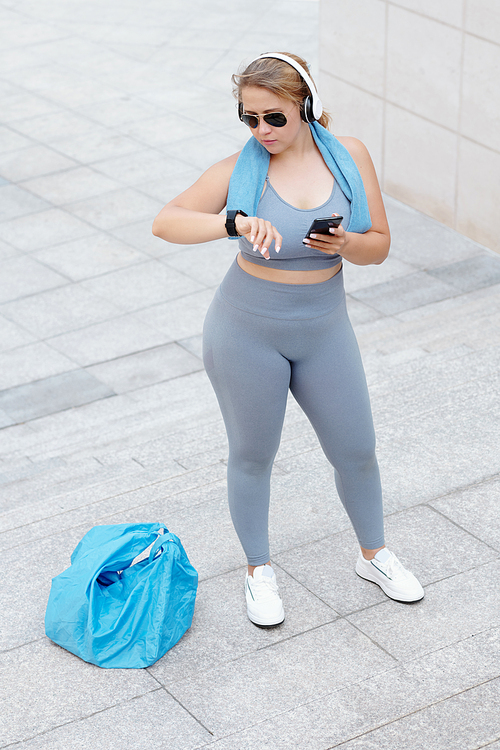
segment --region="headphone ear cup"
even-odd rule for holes
[[[303,102],[301,113],[302,114],[302,118],[305,122],[310,123],[314,122],[316,119],[313,113],[313,105],[311,96],[306,96]]]

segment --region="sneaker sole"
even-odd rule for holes
[[[398,598],[391,593],[379,582],[360,573],[356,570],[356,574],[361,578],[370,582],[377,586],[391,599],[400,603],[410,604],[419,602],[424,598],[425,594],[417,598],[407,599]]]
[[[265,629],[270,629],[276,627],[280,625],[284,622],[285,618],[283,615],[283,619],[277,622],[269,623],[265,623],[259,622],[252,618],[247,612],[248,619],[255,625],[260,628]]]

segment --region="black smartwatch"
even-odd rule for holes
[[[225,228],[229,237],[236,237],[240,236],[236,230],[235,221],[237,215],[240,214],[245,217],[249,216],[241,210],[228,210],[226,216]]]

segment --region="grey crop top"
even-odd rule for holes
[[[266,188],[258,204],[256,216],[268,220],[278,229],[283,239],[280,252],[276,253],[273,240],[269,249],[270,260],[266,260],[259,251],[254,252],[252,244],[244,237],[239,237],[239,247],[243,257],[250,262],[272,268],[303,271],[336,266],[342,259],[339,254],[330,255],[306,246],[302,242],[314,218],[320,218],[336,213],[343,216],[342,226],[347,229],[350,219],[350,203],[335,180],[332,192],[328,200],[320,206],[312,209],[299,209],[284,201],[276,192],[266,176]]]

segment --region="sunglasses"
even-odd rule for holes
[[[243,113],[241,115],[241,120],[248,126],[254,130],[258,125],[260,116],[269,125],[273,127],[284,127],[287,123],[287,119],[285,115],[279,112],[262,115],[251,115]]]

